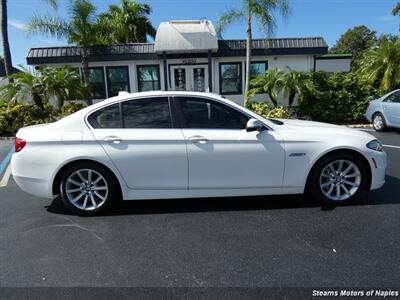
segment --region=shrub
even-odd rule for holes
[[[368,83],[355,73],[348,73],[346,74],[336,73],[332,75],[322,72],[316,72],[310,74],[312,85],[303,87],[302,90],[297,110],[301,117],[308,117],[314,120],[321,121],[341,123],[346,122],[352,123],[359,122],[364,120],[364,114],[368,105],[368,96],[376,94],[376,92]]]
[[[82,109],[86,107],[86,105],[81,103],[73,102],[69,102],[69,103],[61,107],[59,114],[60,117],[64,117],[69,115]]]
[[[7,106],[5,105],[0,106],[0,134],[14,134],[19,128],[42,123],[48,123],[54,121],[54,108],[50,105],[45,105],[44,110],[42,110],[37,106],[33,104],[15,104]]]
[[[269,112],[270,112],[271,108],[269,107],[267,102],[254,102],[248,101],[246,107],[261,116],[266,117],[267,117]]]
[[[289,118],[290,113],[288,108],[283,106],[278,106],[280,107],[273,108],[267,115],[268,118],[276,118],[285,119]]]

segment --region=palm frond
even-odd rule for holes
[[[55,10],[57,10],[58,6],[58,1],[56,0],[43,0],[46,2]]]
[[[261,31],[269,35],[273,34],[276,28],[276,13],[280,14],[284,18],[288,17],[290,13],[290,8],[288,0],[247,0],[249,7],[249,9],[253,16],[257,20]]]
[[[68,23],[64,20],[58,17],[53,16],[49,14],[41,16],[36,15],[31,19],[27,26],[27,30],[28,34],[43,33],[55,38],[60,39],[64,38],[68,33],[69,27]]]
[[[231,9],[226,12],[219,17],[217,23],[216,30],[217,34],[221,37],[223,30],[229,25],[241,19],[246,16],[246,15],[243,9],[238,9],[240,10],[235,9]]]

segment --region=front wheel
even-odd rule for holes
[[[94,215],[102,213],[109,209],[113,201],[118,195],[117,183],[115,179],[109,171],[103,167],[93,163],[81,163],[70,167],[65,171],[61,179],[60,192],[61,198],[64,204],[74,213],[82,215]]]
[[[350,201],[357,197],[365,183],[367,171],[366,166],[357,157],[350,154],[336,154],[326,157],[319,161],[312,172],[309,182],[308,188],[314,198],[330,204],[339,205]]]

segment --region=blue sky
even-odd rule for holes
[[[392,17],[390,11],[398,2],[394,0],[289,0],[292,8],[290,16],[285,20],[278,20],[278,26],[274,36],[279,37],[323,36],[331,47],[342,33],[354,26],[364,24],[380,33],[386,33],[399,34],[400,17]],[[44,0],[13,0],[8,2],[9,24],[9,37],[14,65],[26,63],[25,57],[30,47],[44,47],[65,45],[67,41],[59,41],[42,35],[26,36],[25,25],[35,13],[39,14],[48,11],[54,13]],[[140,2],[146,2],[151,5],[153,12],[150,17],[156,29],[160,22],[175,19],[193,19],[206,18],[215,23],[219,15],[228,9],[240,5],[241,0],[148,0]],[[245,24],[239,23],[228,28],[224,34],[224,38],[245,38]],[[106,10],[109,4],[118,3],[120,0],[92,0],[100,12]],[[59,0],[59,8],[57,13],[66,18],[66,7],[70,0]],[[259,38],[265,36],[255,27],[254,37]]]

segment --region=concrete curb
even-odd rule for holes
[[[344,125],[351,128],[366,128],[370,129],[374,128],[372,126],[372,124],[354,124],[349,125]]]

